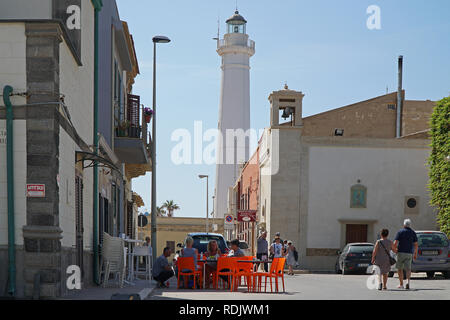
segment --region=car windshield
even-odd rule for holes
[[[446,247],[449,245],[447,237],[443,234],[439,233],[419,233],[418,235],[417,233],[418,239],[418,245],[421,247]]]
[[[350,246],[350,248],[349,252],[356,253],[372,253],[374,248],[373,246],[363,245],[359,246]]]
[[[197,236],[193,236],[194,241],[193,248],[197,249],[199,253],[203,253],[207,252],[207,246],[210,240],[216,240],[220,249],[221,253],[225,253],[227,248],[225,242],[223,238],[219,236],[207,235],[195,235]]]

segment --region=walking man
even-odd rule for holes
[[[267,261],[268,259],[268,241],[266,240],[267,236],[267,231],[263,231],[257,241],[257,259],[260,260]],[[268,263],[264,261],[264,268],[265,272],[268,272]],[[259,267],[259,264],[256,264],[256,271]]]
[[[397,260],[396,267],[397,267],[400,285],[397,287],[403,289],[403,279],[404,269],[406,272],[406,276],[407,280],[406,289],[409,290],[410,288],[411,266],[413,260],[417,259],[418,243],[417,235],[411,228],[411,220],[407,218],[404,222],[404,227],[397,234],[395,238],[394,245],[394,250],[397,254]]]

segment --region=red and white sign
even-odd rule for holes
[[[256,215],[257,211],[253,210],[244,210],[242,211],[238,211],[238,221],[241,222],[256,222],[257,218]]]
[[[45,198],[45,185],[43,184],[27,184],[27,197],[34,198]]]

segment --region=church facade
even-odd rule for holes
[[[271,105],[271,126],[266,128],[258,146],[259,160],[259,175],[258,230],[267,230],[271,240],[278,231],[282,238],[292,240],[298,251],[300,268],[314,270],[334,270],[338,251],[348,243],[357,242],[375,242],[382,228],[388,228],[392,239],[405,218],[411,218],[415,230],[437,230],[436,213],[429,203],[427,160],[430,152],[428,133],[428,122],[434,106],[433,101],[405,101],[405,91],[402,92],[401,137],[396,138],[398,96],[395,92],[309,117],[302,118],[303,93],[291,90],[286,86],[284,90],[273,92],[269,98]],[[279,123],[284,118],[287,122]]]

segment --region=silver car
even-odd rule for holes
[[[444,233],[437,231],[416,231],[418,242],[418,252],[417,259],[412,261],[412,272],[418,273],[421,272],[426,272],[428,278],[433,278],[436,272],[441,272],[447,280],[450,278],[450,241]],[[389,275],[392,276],[396,270],[394,265]]]

